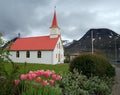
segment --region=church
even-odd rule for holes
[[[9,54],[10,53],[9,57],[13,62],[24,63],[24,62],[28,63],[32,63],[47,64],[59,64],[64,62],[64,48],[62,43],[60,29],[57,22],[56,10],[54,10],[54,14],[51,26],[50,27],[50,35],[46,36],[29,37],[22,38],[20,37],[15,40],[10,46],[10,50]]]

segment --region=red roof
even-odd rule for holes
[[[59,36],[56,38],[51,38],[48,36],[40,36],[38,37],[31,37],[23,38],[19,38],[14,42],[13,43],[10,48],[10,50],[53,50],[54,49],[59,38]]]
[[[58,27],[57,19],[56,14],[56,9],[54,12],[54,15],[51,27],[52,28]]]

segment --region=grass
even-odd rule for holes
[[[40,70],[44,69],[42,70],[49,70],[47,69],[52,70],[53,70],[57,73],[63,73],[68,72],[68,66],[69,68],[68,64],[58,64],[54,65],[46,64],[38,64],[24,63],[15,63],[19,68],[19,73],[22,73],[20,74],[25,73],[26,73],[30,71]],[[10,63],[5,63],[5,67],[8,73],[9,72],[12,70],[12,64]]]

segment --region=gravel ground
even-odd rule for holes
[[[114,95],[120,95],[120,67],[115,67],[116,69],[116,74],[115,81],[115,85],[113,87],[113,92],[112,90],[113,94]]]

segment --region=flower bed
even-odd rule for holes
[[[19,79],[15,79],[14,82],[15,86],[17,87],[16,91],[21,95],[49,95],[47,94],[52,95],[61,95],[61,91],[57,83],[57,82],[61,81],[62,77],[60,75],[56,74],[54,70],[50,70],[52,71],[48,70],[44,71],[45,70],[38,70],[36,71],[29,71],[29,73],[25,74],[21,74]]]

